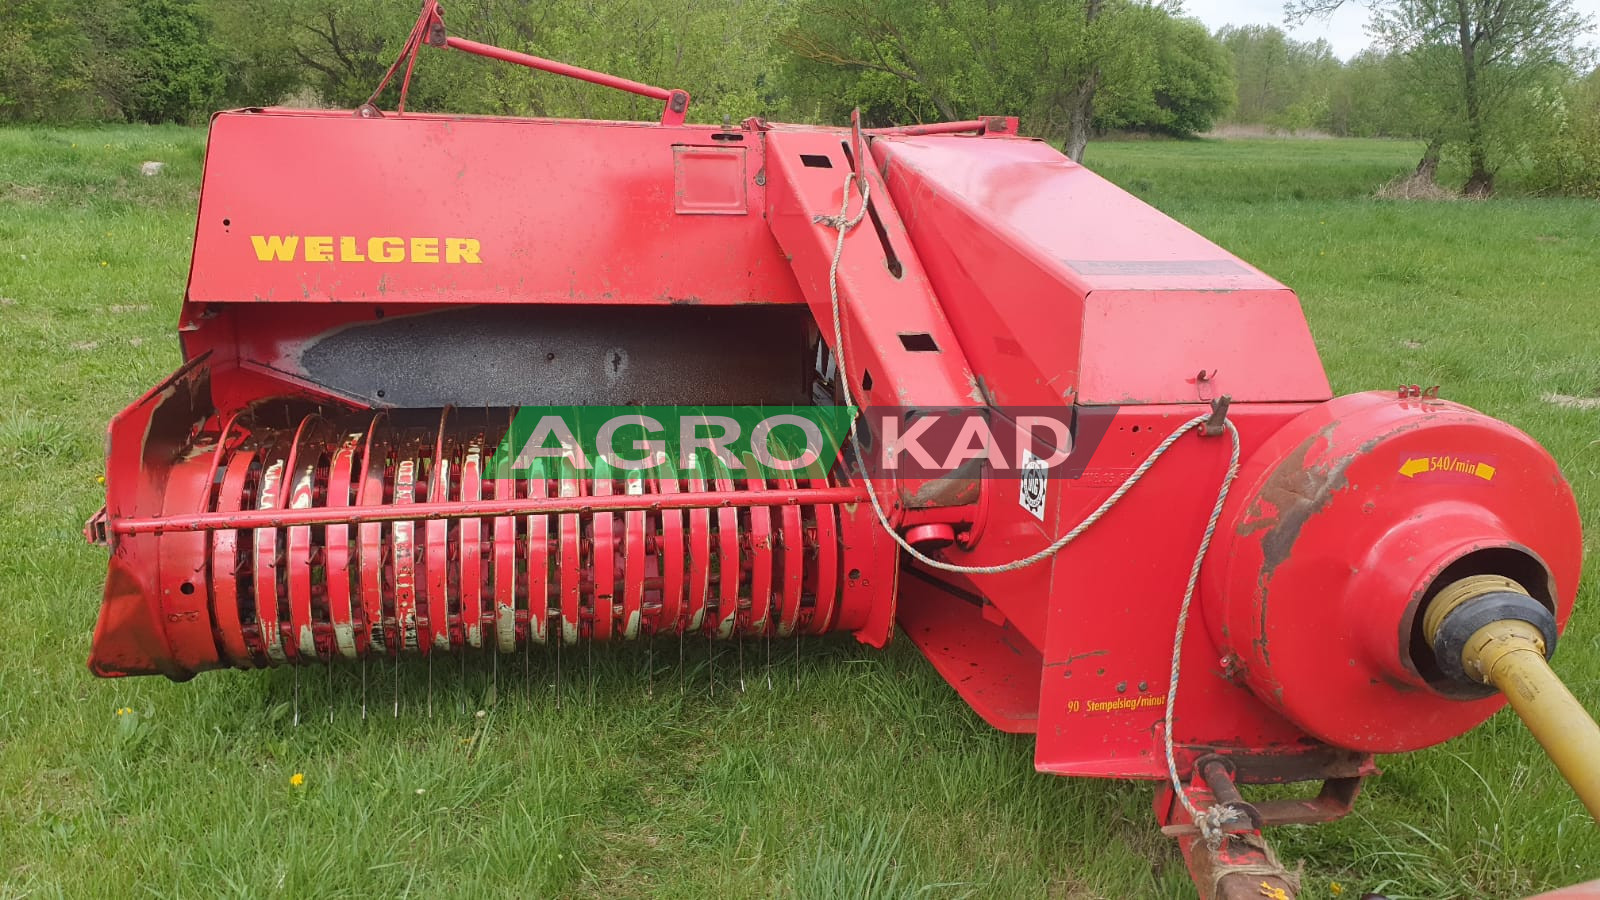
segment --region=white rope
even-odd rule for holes
[[[1184,636],[1200,570],[1213,537],[1230,488],[1240,465],[1240,436],[1231,420],[1222,420],[1231,440],[1230,464],[1222,480],[1205,531],[1192,562],[1175,629],[1168,690],[1165,702],[1163,737],[1167,770],[1174,792],[1207,841],[1214,848],[1220,845],[1223,827],[1234,815],[1234,810],[1220,804],[1202,812],[1188,798],[1176,769],[1172,731]],[[892,527],[871,480],[863,470],[862,479],[880,525],[908,555],[931,568],[960,574],[995,574],[1019,570],[1049,558],[1071,543],[1115,506],[1180,437],[1209,420],[1207,415],[1199,415],[1182,424],[1161,442],[1111,495],[1073,529],[1036,553],[1005,564],[969,566],[934,559],[916,549]],[[846,235],[865,218],[870,198],[870,182],[852,172],[845,177],[840,213],[836,216],[817,216],[814,221],[837,230],[837,239],[829,270],[829,283],[834,345],[838,356],[837,377],[845,407],[854,406],[843,334],[838,275]],[[853,216],[849,213],[851,188],[859,179],[862,199],[860,208]]]

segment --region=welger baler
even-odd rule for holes
[[[1576,502],[1554,459],[1519,430],[1413,386],[1333,398],[1295,294],[1001,118],[875,131],[747,122],[719,127],[683,124],[689,96],[450,37],[430,2],[405,46],[405,78],[421,45],[451,46],[657,98],[662,120],[645,123],[418,115],[395,111],[234,110],[213,119],[180,334],[185,365],[111,422],[104,510],[87,529],[112,555],[89,667],[100,676],[162,674],[179,681],[209,669],[301,665],[693,634],[728,639],[848,632],[876,647],[899,626],[976,712],[1000,730],[1034,734],[1041,772],[1161,781],[1156,818],[1180,842],[1202,895],[1256,896],[1293,885],[1260,836],[1264,825],[1326,821],[1347,812],[1376,755],[1424,748],[1470,730],[1510,699],[1591,811],[1600,815],[1600,732],[1547,667],[1578,590],[1582,543]],[[629,469],[614,459],[503,471],[519,407],[794,407],[821,403],[862,410],[838,455],[811,475],[736,476],[733,467]],[[1018,431],[1022,417],[1059,425],[951,458],[920,443],[953,421],[964,435]],[[1306,799],[1246,802],[1238,784],[1321,781]]]

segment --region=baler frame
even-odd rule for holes
[[[1020,138],[1012,116],[881,129],[792,127],[754,118],[718,129],[685,124],[689,94],[447,35],[437,0],[426,0],[400,54],[357,115],[267,109],[218,114],[182,326],[186,364],[112,421],[106,507],[85,530],[113,554],[92,666],[99,675],[160,673],[181,681],[204,669],[286,664],[704,631],[710,638],[848,630],[879,647],[898,624],[978,714],[1001,730],[1034,733],[1040,772],[1162,781],[1153,809],[1205,897],[1289,896],[1297,885],[1260,836],[1263,826],[1331,821],[1349,812],[1377,753],[1423,747],[1473,726],[1500,705],[1482,685],[1448,685],[1416,655],[1459,646],[1487,609],[1509,610],[1492,637],[1534,684],[1573,605],[1581,547],[1571,495],[1548,456],[1517,430],[1413,388],[1333,399],[1293,292],[1035,142]],[[825,478],[734,481],[727,470],[632,477],[602,459],[598,474],[562,469],[506,479],[487,475],[507,395],[523,406],[525,381],[435,403],[398,403],[353,374],[312,364],[310,351],[338,340],[450,322],[449,336],[485,327],[456,315],[462,305],[513,309],[534,335],[550,308],[656,309],[683,320],[685,334],[735,306],[802,309],[811,316],[802,354],[818,361],[795,393],[894,416],[863,419]],[[662,101],[660,121],[644,125],[406,114],[409,83],[422,45],[454,49]],[[869,462],[925,421],[1009,422],[1032,408],[1066,411],[1073,474],[1039,489],[1037,509],[991,453],[939,471],[901,472]],[[597,196],[624,210],[597,239],[645,247],[626,266],[581,253],[582,240],[507,215],[467,238],[462,216],[531,181],[515,145],[533,127],[558,183],[539,195],[553,219],[573,228]],[[1341,650],[1357,674],[1322,711],[1282,685],[1316,679],[1321,657],[1284,651],[1286,604],[1329,634],[1354,622],[1395,621],[1399,630]],[[1528,505],[1393,475],[1389,457],[1427,452],[1442,434],[1484,449],[1487,472],[1543,491]],[[343,159],[316,173],[284,151],[319,137],[412,180],[407,191],[455,190],[460,203],[423,209],[395,201],[381,226],[347,211],[391,194]],[[269,164],[296,170],[323,221],[307,236],[301,210],[224,176]],[[1420,509],[1443,536],[1422,553],[1343,533],[1399,526]],[[1321,780],[1317,796],[1250,804],[1238,785]],[[1600,729],[1574,724],[1570,706],[1529,701],[1582,745],[1600,748]],[[1408,718],[1376,730],[1365,696],[1388,689]],[[1133,612],[1174,628],[1130,641],[1121,616]],[[1078,208],[1115,210],[1102,227],[1053,218]],[[1377,561],[1332,578],[1321,559],[1367,559]],[[394,115],[375,104],[404,67]],[[1177,551],[1148,554],[1151,522]],[[1063,313],[1033,318],[1030,299],[1048,297]],[[1144,565],[1113,573],[1097,562],[1133,556]],[[1027,431],[1023,445],[1053,455],[1062,449]],[[745,390],[762,405],[783,379]],[[433,417],[424,430],[400,422],[405,413]],[[529,253],[536,237],[559,245],[553,254]],[[1600,791],[1563,769],[1590,802]]]

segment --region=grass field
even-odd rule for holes
[[[362,670],[308,671],[299,677],[301,725],[293,725],[294,672],[208,675],[181,687],[156,679],[94,681],[84,667],[105,559],[78,532],[99,504],[103,422],[178,363],[174,326],[187,262],[204,135],[181,129],[0,132],[0,896],[315,895],[1130,897],[1189,895],[1184,866],[1151,821],[1149,785],[1066,780],[1033,773],[1030,741],[989,731],[903,640],[886,654],[861,650],[846,640],[778,644],[769,670],[763,646],[745,645],[742,694],[735,648],[690,647],[680,668],[677,646],[569,652],[558,686],[547,662],[441,666],[430,719],[426,669],[369,668],[369,718],[361,718]],[[1093,144],[1089,164],[1299,290],[1336,390],[1441,383],[1444,394],[1524,427],[1559,458],[1578,493],[1591,534],[1600,532],[1600,409],[1545,399],[1600,395],[1600,205],[1548,199],[1414,205],[1371,200],[1373,188],[1412,165],[1418,147],[1385,141],[1261,141]],[[1274,832],[1282,856],[1307,861],[1305,896],[1511,897],[1600,875],[1600,835],[1514,718],[1505,712],[1472,734],[1424,753],[1386,759],[1353,816],[1336,825]],[[1581,700],[1600,710],[1600,622],[1593,537],[1579,611],[1556,660]],[[136,174],[144,158],[168,163],[159,179]]]

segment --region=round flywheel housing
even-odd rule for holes
[[[1443,586],[1468,575],[1493,574],[1513,579],[1554,612],[1563,628],[1576,594],[1581,561],[1581,527],[1573,493],[1550,455],[1525,433],[1457,403],[1372,392],[1336,398],[1291,420],[1248,460],[1228,500],[1206,575],[1206,618],[1229,666],[1261,699],[1308,733],[1329,744],[1367,752],[1403,752],[1435,744],[1469,730],[1499,708],[1503,700],[1441,674],[1421,633],[1420,611]]]

